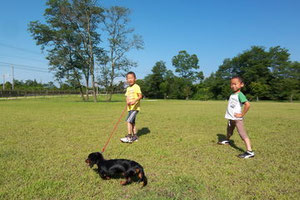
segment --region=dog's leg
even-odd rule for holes
[[[138,182],[143,182],[143,187],[147,185],[147,179],[144,173],[143,169],[136,168],[138,169],[135,170],[137,175],[139,179]]]
[[[119,182],[123,185],[127,185],[127,184],[131,183],[131,177],[126,177],[126,180],[124,181]]]
[[[135,171],[133,169],[129,169],[129,170],[122,174],[124,174],[126,180],[125,181],[121,181],[122,186],[123,185],[126,185],[130,183],[131,183],[132,179],[130,178],[133,177],[135,175]]]
[[[104,180],[108,180],[111,178],[108,176],[107,175],[104,171],[100,169],[101,170],[98,170],[100,177]]]

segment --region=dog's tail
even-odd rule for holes
[[[147,182],[147,177],[145,175],[143,168],[141,168],[138,174],[139,179],[140,178],[139,182],[143,182],[143,187],[147,185],[148,181]]]

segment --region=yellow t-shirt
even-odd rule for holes
[[[142,94],[141,93],[140,87],[136,84],[133,84],[135,85],[129,86],[127,87],[125,95],[129,100],[130,101],[132,101],[138,98],[138,94]],[[127,108],[128,111],[133,110],[138,110],[139,112],[140,108],[140,101],[137,101],[139,102],[135,102],[137,103],[133,105],[128,105]]]

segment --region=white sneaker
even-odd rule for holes
[[[225,140],[218,142],[218,144],[223,145],[229,145],[229,143],[230,145],[229,140]]]
[[[132,141],[130,136],[127,136],[123,138],[120,138],[120,141],[124,143],[131,143]]]
[[[254,151],[246,151],[245,153],[238,155],[239,158],[243,158],[247,159],[248,158],[253,158],[255,156]]]

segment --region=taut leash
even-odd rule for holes
[[[112,136],[121,120],[121,119],[123,116],[127,108],[127,105],[126,105],[122,113],[119,118],[119,119],[115,125],[111,133],[109,138],[103,148],[101,153],[103,153],[105,150],[108,144],[112,137]]]

